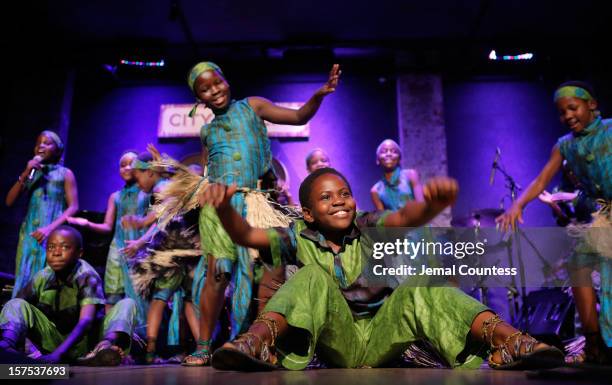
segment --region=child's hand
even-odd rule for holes
[[[152,143],[148,143],[147,146],[147,150],[152,156],[154,161],[158,161],[162,159],[161,155],[159,151]]]
[[[233,184],[229,186],[222,184],[214,183],[207,186],[208,187],[199,195],[198,199],[200,207],[204,207],[205,205],[209,205],[217,209],[223,209],[229,207],[230,201],[232,197],[237,190],[237,185]]]
[[[506,232],[510,227],[514,230],[516,229],[516,225],[517,219],[521,224],[523,223],[522,212],[522,208],[514,203],[505,213],[496,218],[496,223],[499,225],[502,232]]]
[[[36,239],[39,244],[42,244],[44,241],[50,234],[52,230],[50,227],[46,226],[40,228],[29,234]]]
[[[340,69],[339,64],[334,64],[330,72],[329,77],[327,83],[320,88],[316,93],[317,96],[323,97],[328,95],[334,92],[338,84],[340,75],[341,73]]]
[[[29,175],[30,171],[33,169],[40,170],[42,167],[42,162],[43,158],[41,156],[37,155],[27,163],[26,169],[24,170],[24,174]]]
[[[133,257],[144,244],[139,240],[128,240],[124,242],[127,246],[120,250],[124,255],[130,258]]]
[[[66,220],[69,224],[73,225],[77,225],[83,227],[88,227],[89,223],[89,222],[87,219],[78,217],[68,217]]]
[[[548,192],[549,191],[544,190],[538,197],[541,202],[551,205],[553,202],[553,195]]]
[[[455,203],[458,191],[458,184],[456,180],[448,177],[437,177],[430,180],[423,188],[423,195],[430,208],[436,211],[440,211],[449,206]]]

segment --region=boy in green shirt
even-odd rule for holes
[[[75,229],[68,226],[60,226],[50,234],[46,247],[46,255],[47,266],[33,277],[24,289],[18,292],[16,297],[5,304],[0,314],[0,329],[2,333],[0,341],[0,349],[16,352],[28,337],[44,354],[40,360],[51,363],[79,361],[83,365],[119,365],[124,349],[129,348],[136,310],[134,301],[128,298],[118,302],[105,317],[103,323],[103,338],[90,353],[82,357],[87,352],[90,339],[89,332],[96,319],[96,315],[105,303],[102,281],[96,271],[85,261],[80,259],[83,252],[81,234]]]
[[[323,168],[311,173],[300,186],[300,198],[304,219],[296,221],[290,228],[259,229],[251,227],[228,205],[236,186],[211,185],[200,197],[200,203],[215,206],[220,219],[233,241],[243,246],[270,250],[274,264],[297,261],[304,265],[269,301],[264,311],[245,334],[216,351],[212,360],[213,367],[224,370],[270,370],[280,364],[287,369],[300,370],[307,366],[316,350],[325,363],[338,367],[382,367],[398,356],[411,342],[426,338],[441,354],[451,367],[478,367],[482,361],[478,355],[483,342],[490,344],[489,365],[502,369],[559,364],[563,362],[563,353],[518,331],[480,303],[453,287],[412,287],[404,283],[395,289],[368,286],[363,275],[365,267],[360,248],[362,240],[360,229],[376,226],[393,227],[413,227],[423,225],[455,201],[458,187],[455,180],[447,178],[436,178],[425,185],[424,192],[425,202],[408,202],[404,208],[394,212],[357,213],[350,185],[341,173],[331,168]]]

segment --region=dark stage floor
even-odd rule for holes
[[[610,383],[610,373],[593,373],[588,377],[586,373],[563,369],[558,369],[532,377],[536,372],[512,372],[494,371],[489,369],[473,370],[425,369],[325,369],[296,372],[280,370],[275,372],[261,373],[222,372],[209,368],[186,368],[174,365],[161,365],[157,366],[125,366],[113,368],[97,368],[71,367],[71,380],[55,380],[53,384],[81,384],[144,385],[163,384],[167,385],[210,384],[218,384],[279,385],[283,384],[300,385],[333,385],[408,384],[444,384],[448,385],[463,384],[477,385],[484,384],[514,385],[519,384],[555,384],[559,383],[570,384]]]

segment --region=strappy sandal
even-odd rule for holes
[[[272,341],[269,345],[261,339],[261,337],[253,333],[248,332],[241,335],[233,341],[226,343],[220,348],[215,351],[212,357],[212,367],[219,370],[232,370],[252,372],[263,371],[271,371],[279,368],[274,343],[278,333],[275,320],[261,315],[253,323],[260,322],[265,324],[269,330],[272,337]],[[256,342],[259,342],[260,350],[258,355],[256,349]]]
[[[525,333],[518,331],[510,335],[499,345],[493,345],[493,334],[496,327],[499,323],[503,322],[498,316],[494,316],[484,322],[483,327],[483,334],[485,341],[489,340],[491,350],[488,359],[488,363],[491,368],[501,370],[511,370],[540,369],[557,367],[563,365],[564,361],[564,354],[557,348],[553,346],[547,346],[535,349],[535,346],[542,343]],[[498,363],[493,360],[494,353],[498,353],[502,363]]]
[[[260,337],[252,333],[247,332],[239,336],[236,340],[226,343],[220,348],[216,350],[212,356],[212,367],[219,370],[232,370],[252,372],[263,371],[270,371],[278,368],[276,355],[270,351],[270,347],[262,341]],[[255,340],[259,342],[261,346],[261,351],[256,355]]]
[[[192,367],[196,367],[209,366],[211,359],[211,355],[209,350],[211,341],[209,340],[198,340],[197,347],[202,346],[202,348],[197,350],[185,357],[181,363],[182,366]]]

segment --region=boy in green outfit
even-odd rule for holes
[[[46,267],[34,276],[24,289],[18,292],[16,297],[5,304],[0,314],[0,328],[1,332],[0,349],[15,352],[24,342],[25,338],[30,339],[45,355],[40,359],[48,363],[68,362],[78,362],[84,365],[118,365],[121,361],[124,349],[129,349],[136,311],[134,300],[127,298],[117,302],[104,318],[103,325],[103,338],[90,353],[83,356],[87,352],[90,340],[91,329],[96,320],[96,316],[105,303],[102,281],[96,271],[85,261],[80,259],[83,252],[81,234],[75,229],[68,226],[60,226],[50,234],[46,247]]]
[[[455,201],[458,187],[455,180],[447,178],[435,178],[424,186],[425,202],[409,202],[400,210],[393,212],[357,213],[355,201],[349,184],[342,174],[332,168],[322,168],[310,174],[301,185],[299,193],[304,219],[296,221],[290,228],[259,229],[251,227],[228,205],[236,186],[211,185],[200,197],[201,204],[216,206],[219,218],[234,242],[247,247],[270,250],[273,264],[297,262],[304,266],[270,299],[264,311],[246,333],[216,351],[212,359],[213,367],[224,370],[270,370],[280,364],[287,369],[300,370],[307,366],[316,351],[325,362],[335,367],[381,367],[396,358],[410,343],[420,339],[427,339],[441,354],[451,367],[478,367],[482,361],[477,355],[483,342],[491,345],[489,364],[495,368],[522,368],[532,366],[556,365],[563,362],[563,352],[516,330],[480,303],[455,288],[445,287],[413,287],[403,284],[395,289],[366,286],[363,274],[365,265],[360,251],[361,229],[368,227],[413,227],[423,225]]]

